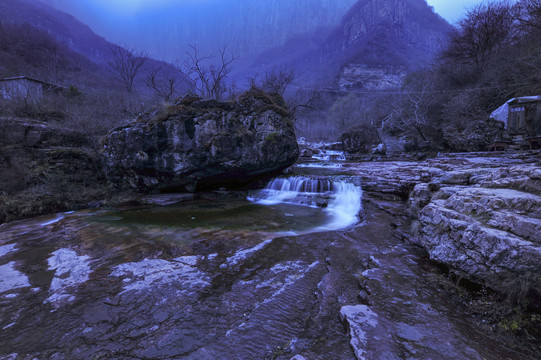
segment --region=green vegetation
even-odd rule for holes
[[[279,134],[274,132],[267,134],[265,138],[265,142],[271,143],[274,144],[278,142],[278,140]]]

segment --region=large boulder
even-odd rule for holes
[[[368,125],[361,125],[341,135],[340,140],[343,145],[343,150],[351,154],[355,153],[366,154],[371,153],[372,149],[378,146],[381,142],[381,140],[376,127]]]
[[[290,166],[297,160],[299,153],[291,114],[286,110],[282,99],[269,96],[260,90],[250,90],[234,102],[203,101],[197,98],[187,98],[152,117],[141,118],[130,124],[111,131],[103,140],[103,157],[104,167],[109,181],[122,187],[128,186],[143,191],[193,191],[200,187],[245,183],[259,176],[280,171]]]

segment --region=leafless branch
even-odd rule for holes
[[[157,96],[162,99],[165,103],[169,103],[174,95],[176,90],[176,79],[171,77],[164,79],[160,79],[159,75],[162,70],[161,66],[152,71],[150,75],[147,77],[146,82],[147,86],[154,91]]]
[[[274,69],[266,71],[262,84],[262,89],[268,93],[272,95],[276,94],[277,95],[283,96],[287,88],[292,82],[294,80],[295,76],[294,70],[290,69],[282,68],[284,69]]]
[[[135,78],[146,61],[149,57],[143,52],[139,52],[133,49],[126,48],[116,45],[110,45],[111,56],[108,63],[115,73],[117,72],[129,94],[133,91],[133,83]]]
[[[232,69],[232,64],[238,58],[231,54],[228,56],[226,47],[219,50],[217,62],[213,62],[214,56],[201,56],[196,45],[190,45],[191,52],[187,52],[188,60],[182,63],[177,60],[177,70],[191,79],[195,90],[198,94],[204,98],[221,100],[227,92],[227,87],[226,80]]]

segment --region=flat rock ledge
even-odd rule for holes
[[[488,286],[515,299],[529,299],[532,305],[541,307],[541,157],[539,152],[494,155],[485,153],[447,155],[421,162],[386,162],[361,164],[356,171],[362,177],[365,193],[375,198],[393,200],[407,200],[409,214],[414,219],[412,236],[408,240],[426,249],[431,259],[443,264],[460,277]]]
[[[102,156],[107,179],[118,187],[131,187],[143,192],[156,191],[185,191],[192,192],[201,187],[220,187],[227,184],[245,184],[257,177],[278,172],[290,166],[297,160],[299,153],[292,118],[281,98],[272,97],[259,90],[250,90],[234,102],[205,101],[198,98],[185,98],[156,115],[143,117],[132,123],[112,131],[104,138]]]

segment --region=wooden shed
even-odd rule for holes
[[[7,100],[22,99],[29,101],[38,101],[42,99],[45,94],[51,94],[65,92],[68,89],[61,86],[24,76],[20,76],[18,77],[4,78],[0,80],[0,97]]]
[[[512,138],[521,138],[529,141],[533,148],[539,148],[541,145],[541,95],[536,96],[528,96],[515,98],[511,99],[492,113],[491,118],[505,123],[507,131]]]

